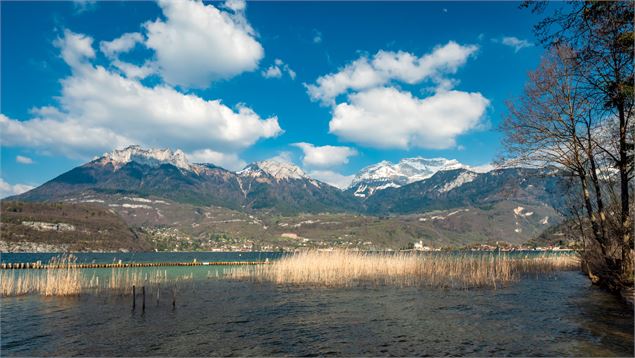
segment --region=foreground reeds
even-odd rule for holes
[[[415,253],[382,254],[344,251],[321,252],[317,251],[309,251],[285,257],[269,265],[247,268],[238,268],[230,271],[228,277],[236,279],[247,279],[260,282],[272,282],[278,284],[305,285],[329,287],[348,287],[362,284],[410,286],[457,287],[461,288],[478,287],[497,287],[516,280],[524,273],[546,273],[558,270],[574,270],[579,268],[579,259],[573,255],[552,255],[528,256],[497,254],[428,254],[422,255]]]
[[[183,282],[192,280],[192,274],[168,279],[167,270],[155,270],[148,272],[144,272],[134,269],[111,269],[110,277],[100,277],[94,274],[88,275],[75,264],[76,259],[71,255],[53,259],[48,263],[51,268],[42,270],[1,270],[0,275],[0,292],[2,297],[19,296],[33,294],[45,296],[75,296],[88,292],[106,292],[125,295],[132,294],[132,286],[149,288],[153,286],[157,288],[161,285],[175,289],[177,285]]]

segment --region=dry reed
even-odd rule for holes
[[[31,269],[15,271],[11,270],[1,270],[0,275],[0,292],[2,297],[17,296],[32,294],[36,294],[44,296],[74,296],[89,292],[107,292],[121,294],[130,294],[133,285],[139,287],[158,286],[162,284],[167,286],[172,285],[175,289],[181,282],[194,280],[192,274],[181,276],[169,279],[166,270],[155,270],[148,272],[144,272],[134,269],[112,269],[110,277],[101,278],[93,273],[89,278],[80,268],[73,265],[76,261],[73,256],[64,256],[60,258],[53,258],[49,264],[51,269],[37,270]]]
[[[303,285],[330,287],[349,287],[362,284],[381,285],[449,287],[467,288],[472,287],[497,287],[516,280],[523,273],[541,273],[579,268],[578,258],[571,255],[549,256],[523,256],[500,254],[430,254],[422,255],[414,253],[382,254],[344,251],[321,252],[317,251],[308,251],[282,258],[272,264],[249,268],[239,268],[229,271],[228,276],[235,279],[247,279],[261,282],[265,281],[280,284]]]
[[[68,296],[79,295],[82,287],[81,282],[81,275],[79,269],[72,267],[76,259],[71,255],[52,259],[51,264],[58,268],[38,272],[31,270],[26,274],[2,270],[1,279],[1,292],[3,297],[23,295],[34,293],[46,296]]]

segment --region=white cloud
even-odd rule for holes
[[[320,101],[324,104],[333,104],[336,97],[350,90],[358,91],[385,85],[392,81],[400,81],[410,84],[415,84],[425,80],[431,80],[435,82],[443,80],[445,75],[455,73],[459,67],[463,65],[471,55],[477,51],[478,47],[473,45],[463,46],[452,41],[443,46],[436,47],[431,53],[418,57],[410,53],[402,51],[398,52],[380,51],[370,59],[362,57],[349,64],[338,72],[322,76],[317,79],[315,84],[306,85],[309,96],[315,101]]]
[[[295,79],[296,75],[295,71],[290,68],[288,64],[284,63],[281,59],[277,59],[274,61],[274,65],[272,65],[262,72],[262,76],[266,78],[281,78],[284,71],[288,74],[291,79]]]
[[[307,166],[318,167],[328,167],[340,165],[348,163],[348,158],[357,154],[356,150],[352,148],[344,146],[332,146],[328,145],[324,146],[315,146],[309,143],[302,142],[291,144],[303,150],[304,155],[303,158],[303,164]]]
[[[136,79],[142,79],[157,72],[157,64],[151,61],[147,61],[141,66],[119,60],[119,55],[131,51],[137,44],[145,42],[143,36],[139,33],[127,33],[111,41],[104,41],[100,42],[100,50],[107,58],[111,60],[111,64],[123,73],[126,77]]]
[[[29,185],[23,184],[10,184],[6,182],[3,178],[0,178],[0,199],[15,195],[21,194],[34,188],[34,187]]]
[[[232,1],[225,3],[226,11],[222,11],[212,5],[207,5],[197,1],[178,1],[158,0],[166,20],[158,19],[145,25],[147,36],[146,46],[155,51],[158,70],[165,81],[171,84],[187,87],[204,88],[217,79],[229,78],[243,72],[255,70],[264,55],[263,46],[256,40],[254,31],[245,19],[243,12],[246,3],[239,1]]]
[[[17,155],[16,158],[16,162],[22,164],[33,164],[34,162],[31,158],[24,156],[20,155]]]
[[[235,171],[243,168],[246,166],[246,162],[240,159],[236,154],[230,153],[230,154],[219,152],[209,149],[202,149],[186,154],[189,161],[195,163],[210,163],[221,167],[227,169]]]
[[[67,64],[69,64],[72,68],[77,67],[87,62],[87,60],[95,57],[95,52],[92,46],[93,40],[91,37],[81,34],[77,34],[65,29],[64,36],[55,40],[54,45],[61,49],[61,56]]]
[[[187,152],[205,149],[226,153],[233,153],[254,144],[257,140],[276,136],[282,132],[276,117],[263,119],[248,107],[241,105],[234,109],[227,107],[218,100],[206,100],[192,94],[184,94],[168,86],[162,85],[148,87],[133,79],[125,78],[102,67],[93,65],[86,60],[94,56],[90,37],[65,31],[65,37],[57,41],[61,47],[62,56],[72,68],[73,74],[61,81],[62,89],[58,107],[44,107],[33,111],[35,117],[24,121],[14,120],[0,113],[0,129],[3,145],[32,147],[50,153],[60,153],[73,157],[90,157],[96,152],[109,150],[131,144],[179,148]]]
[[[109,58],[113,59],[117,57],[120,53],[125,53],[129,51],[135,47],[138,43],[142,43],[144,41],[143,37],[140,33],[137,32],[133,33],[126,33],[119,37],[111,41],[100,41],[100,48],[101,52]]]
[[[281,78],[282,76],[282,72],[280,68],[278,66],[272,65],[262,72],[263,77],[268,78]]]
[[[141,66],[136,65],[116,59],[111,63],[124,74],[127,78],[136,79],[143,79],[156,72],[156,67],[154,63],[148,61]]]
[[[354,175],[343,175],[339,173],[333,171],[327,170],[317,170],[308,173],[309,176],[316,179],[334,186],[341,189],[346,189],[350,184],[354,178]]]
[[[274,161],[284,163],[288,163],[293,164],[293,157],[291,152],[287,151],[281,151],[273,157],[266,159],[269,161]]]
[[[521,39],[520,39],[516,37],[510,37],[512,36],[508,37],[504,37],[500,40],[499,41],[503,44],[510,47],[513,47],[516,53],[522,49],[525,48],[534,46],[535,45],[527,40]]]
[[[242,0],[229,0],[225,1],[225,7],[234,11],[244,11],[246,7],[246,1]]]
[[[456,137],[476,127],[490,102],[479,93],[471,93],[456,91],[440,92],[422,99],[414,97],[410,92],[402,92],[392,87],[381,87],[349,95],[349,103],[342,103],[334,107],[333,116],[329,124],[330,132],[343,139],[363,145],[380,148],[396,148],[405,149],[413,147],[436,149],[444,149],[456,145]]]

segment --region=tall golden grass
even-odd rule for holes
[[[2,280],[1,285],[1,290],[2,296],[15,296],[36,293],[45,296],[68,296],[79,295],[81,288],[81,275],[78,269],[71,266],[75,263],[75,259],[72,255],[51,259],[51,264],[58,268],[38,272],[33,270],[28,270],[29,272],[25,274],[17,273],[10,271],[2,271],[0,278]]]
[[[229,278],[272,282],[278,284],[305,285],[329,287],[348,287],[363,284],[409,286],[459,287],[463,288],[478,287],[496,287],[517,280],[522,273],[544,273],[559,270],[570,270],[579,268],[579,260],[573,255],[514,256],[503,254],[441,254],[421,255],[414,253],[385,254],[342,251],[323,252],[315,251],[308,251],[285,257],[269,265],[234,269],[228,272]]]
[[[85,275],[80,268],[73,265],[76,261],[73,256],[64,256],[60,258],[53,258],[49,264],[54,268],[39,270],[28,269],[24,270],[2,270],[0,274],[0,292],[2,297],[17,296],[32,294],[36,294],[44,296],[75,296],[89,292],[107,292],[121,294],[132,294],[132,286],[150,288],[150,286],[169,285],[175,286],[185,281],[190,281],[194,278],[191,274],[169,279],[166,270],[155,270],[148,272],[132,269],[112,268],[110,277],[102,280],[94,273],[90,276]]]

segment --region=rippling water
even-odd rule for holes
[[[177,295],[177,307],[173,310],[167,289],[158,305],[154,299],[149,299],[145,312],[131,309],[131,297],[87,294],[77,298],[47,298],[32,296],[2,299],[1,355],[47,355],[132,356],[167,355],[172,356],[243,355],[419,355],[532,356],[537,355],[616,356],[633,356],[633,313],[613,297],[592,287],[584,276],[575,272],[562,272],[551,276],[529,277],[500,290],[448,290],[425,288],[367,287],[340,289],[314,289],[201,278],[181,289]]]

